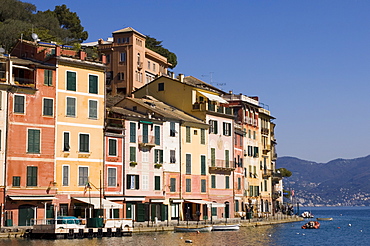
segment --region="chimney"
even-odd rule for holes
[[[79,56],[81,60],[85,60],[87,56],[85,52],[83,51],[79,51]]]
[[[107,62],[106,55],[102,55],[101,58],[101,60],[102,64],[106,64]]]
[[[57,45],[55,48],[55,56],[57,56],[57,57],[61,55],[61,47]]]
[[[99,46],[101,44],[103,44],[103,39],[100,38],[98,41]]]
[[[178,80],[181,82],[184,82],[184,74],[179,74],[178,76]]]

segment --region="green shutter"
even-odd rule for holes
[[[155,190],[160,190],[160,176],[155,176]]]
[[[131,203],[126,203],[126,218],[130,218],[128,219],[132,218],[132,211],[133,207]]]
[[[89,75],[89,93],[99,94],[98,93],[98,76],[94,75]]]
[[[28,131],[28,147],[27,152],[30,153],[40,153],[40,130],[30,129]]]
[[[175,178],[171,178],[170,181],[170,192],[176,192],[176,179]]]
[[[202,155],[201,158],[201,175],[206,175],[206,156]]]
[[[163,163],[163,150],[159,150],[159,163]]]
[[[148,126],[147,124],[143,124],[142,132],[143,136],[142,139],[143,143],[148,143]]]
[[[189,143],[191,142],[191,128],[188,126],[186,126],[186,142]]]
[[[215,156],[216,152],[215,154],[215,148],[211,148],[211,166],[215,166],[215,158],[216,160]]]
[[[145,220],[145,204],[141,203],[138,203],[137,206],[137,222],[144,222]]]
[[[168,205],[162,204],[161,205],[161,220],[164,221],[168,219]]]
[[[186,174],[191,174],[191,154],[186,154]]]
[[[159,126],[155,126],[155,143],[156,145],[160,145],[160,128]]]
[[[76,91],[76,73],[74,72],[67,71],[67,90]]]
[[[109,139],[109,155],[111,156],[115,156],[117,155],[117,151],[116,149],[117,145],[116,143],[118,142],[114,139]]]
[[[136,124],[131,122],[130,125],[130,141],[131,143],[135,143],[136,141]]]
[[[206,192],[206,181],[207,180],[203,179],[201,181],[201,192],[204,193]]]
[[[225,189],[229,189],[230,187],[230,177],[229,176],[225,176]]]
[[[211,178],[211,186],[212,188],[216,188],[216,179],[215,175],[212,175]]]
[[[37,167],[29,166],[27,166],[27,186],[37,186]]]
[[[225,166],[228,167],[229,167],[229,150],[225,150]]]
[[[130,162],[136,162],[136,147],[130,147]]]
[[[214,134],[218,134],[218,122],[216,121],[214,121]]]
[[[201,144],[205,144],[205,129],[201,129]]]
[[[51,86],[52,86],[52,72],[54,71],[45,69],[44,72],[44,85]]]

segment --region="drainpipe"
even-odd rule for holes
[[[181,127],[184,121],[180,121],[179,124],[179,153],[180,175],[180,188],[179,186],[180,192],[180,200],[182,200],[182,157],[181,159],[182,155],[181,140]],[[178,222],[179,225],[180,216],[182,213],[182,202],[180,202],[181,206],[181,210],[179,207]]]

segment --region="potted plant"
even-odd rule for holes
[[[159,168],[162,167],[162,164],[158,163],[156,163],[154,164],[155,168]]]
[[[131,161],[130,164],[130,166],[135,167],[137,164],[137,162]]]

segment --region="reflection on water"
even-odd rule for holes
[[[91,239],[76,239],[70,240],[66,239],[52,240],[16,239],[0,239],[0,246],[10,245],[15,246],[70,246],[74,245],[85,246],[106,246],[125,245],[142,246],[161,245],[165,246],[188,245],[273,245],[272,240],[273,240],[272,235],[274,230],[274,226],[261,226],[263,227],[243,228],[238,231],[221,232],[223,231],[203,233],[181,233],[167,232],[149,233],[133,234],[132,237],[113,238]],[[185,240],[191,240],[193,244],[186,243]]]

